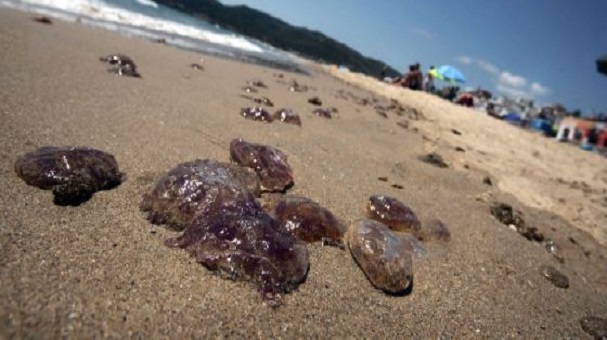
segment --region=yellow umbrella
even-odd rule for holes
[[[436,68],[433,68],[428,71],[428,73],[433,76],[432,77],[442,80],[444,80],[444,77],[440,74]]]

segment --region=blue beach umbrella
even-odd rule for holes
[[[466,81],[464,76],[462,72],[454,67],[450,65],[443,65],[437,69],[437,71],[444,79],[446,81],[453,83],[463,83]]]

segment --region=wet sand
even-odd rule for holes
[[[204,71],[191,69],[188,64],[200,62],[200,55],[148,41],[124,37],[110,32],[58,21],[49,27],[31,20],[35,15],[0,9],[0,68],[0,223],[0,326],[0,337],[138,337],[169,338],[231,336],[242,337],[450,337],[587,337],[578,321],[587,314],[607,318],[607,276],[604,226],[599,225],[601,204],[592,201],[606,188],[604,160],[458,107],[422,93],[393,88],[370,79],[307,63],[308,76],[204,56]],[[423,222],[437,217],[449,225],[452,236],[449,244],[429,243],[426,258],[415,263],[414,288],[407,296],[388,296],[373,288],[347,251],[332,247],[310,246],[310,271],[304,284],[285,297],[285,305],[276,309],[264,305],[253,284],[223,280],[199,265],[183,251],[167,248],[163,241],[178,234],[147,222],[138,208],[141,197],[171,166],[201,157],[229,161],[228,143],[235,138],[271,145],[287,153],[296,181],[289,193],[315,199],[347,223],[363,217],[365,203],[371,194],[393,195],[412,207]],[[43,146],[85,145],[113,153],[128,180],[115,189],[98,193],[78,207],[55,206],[50,192],[26,185],[13,171],[17,156]],[[290,107],[301,115],[302,127],[276,122],[269,124],[245,120],[238,112],[255,104],[240,95],[247,80],[259,79],[269,86],[258,93],[271,99],[277,107]],[[524,212],[525,220],[562,246],[566,263],[561,264],[539,244],[528,241],[493,218],[488,210],[493,201],[508,202]],[[143,79],[120,78],[108,73],[98,57],[117,52],[129,55],[137,64]],[[370,105],[355,103],[354,98],[394,99],[423,113],[424,118],[415,120],[389,112],[385,119]],[[569,277],[569,289],[556,288],[539,273],[541,265],[554,265]],[[314,96],[340,111],[330,120],[313,115],[308,99]],[[441,169],[419,161],[419,156],[436,150],[450,166]],[[307,93],[289,92],[287,83],[294,80],[311,88]],[[588,183],[591,198],[569,183],[576,180]],[[568,213],[587,201],[577,220]],[[495,181],[492,187],[481,182],[487,174]],[[561,163],[558,170],[551,170],[552,158]],[[409,120],[407,130],[395,123]]]

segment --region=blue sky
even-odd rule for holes
[[[607,54],[607,0],[587,0],[576,2],[572,0],[460,0],[456,1],[440,0],[417,1],[409,0],[314,0],[298,1],[276,0],[253,0],[247,1],[221,0],[226,5],[245,4],[279,18],[293,25],[320,31],[333,38],[344,43],[366,55],[386,62],[399,70],[404,70],[409,64],[419,61],[424,69],[432,65],[452,64],[463,71],[468,81],[466,86],[486,88],[496,93],[533,98],[537,104],[561,103],[570,109],[580,108],[584,113],[607,111],[607,77],[596,73],[595,58]]]

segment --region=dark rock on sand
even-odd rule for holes
[[[374,195],[369,198],[367,205],[367,216],[372,219],[381,222],[393,230],[398,231],[410,231],[415,233],[419,232],[421,228],[421,224],[416,215],[410,208],[396,198],[383,195]]]
[[[392,184],[391,187],[397,189],[401,190],[404,189],[404,186],[394,183],[396,184]]]
[[[401,293],[407,290],[413,281],[413,264],[411,248],[404,239],[400,238],[386,226],[379,222],[368,219],[362,219],[355,222],[349,227],[346,238],[353,257],[367,277],[375,287],[389,293]]]
[[[137,72],[137,67],[134,62],[131,58],[125,55],[121,54],[111,54],[99,58],[100,60],[114,66],[107,71],[113,73],[119,76],[125,76],[132,77],[141,78],[141,75]]]
[[[567,277],[554,267],[545,265],[540,268],[541,274],[556,287],[565,289],[569,287],[569,281]]]
[[[579,320],[581,328],[588,334],[595,339],[607,340],[607,320],[599,317],[593,316],[588,316]]]
[[[287,156],[281,151],[273,147],[260,144],[250,143],[241,139],[233,139],[230,144],[230,156],[232,160],[242,166],[253,169],[259,176],[261,183],[261,189],[265,191],[283,191],[293,185],[293,176],[291,168],[287,161]]]
[[[276,120],[289,124],[293,124],[299,126],[303,125],[302,124],[301,120],[298,114],[293,111],[290,109],[287,109],[283,108],[278,110],[274,113],[273,119]]]
[[[493,185],[493,183],[490,177],[488,176],[487,176],[483,178],[482,181],[485,184],[491,186]]]
[[[465,152],[465,149],[461,147],[457,146],[459,147],[455,147],[455,151],[460,152]]]
[[[194,69],[195,70],[203,71],[204,69],[205,68],[201,65],[197,63],[192,63],[191,65],[190,63],[190,68]]]
[[[55,203],[61,205],[78,205],[89,199],[96,191],[111,189],[121,184],[125,177],[119,170],[114,156],[102,151],[86,147],[42,147],[35,151],[19,156],[14,167],[18,176],[28,184],[46,190],[52,190]]]
[[[241,111],[241,115],[247,119],[265,122],[271,123],[273,121],[273,117],[269,112],[264,109],[260,107],[254,107],[250,108],[243,108]]]
[[[223,206],[207,214],[201,214],[193,221],[181,236],[167,241],[168,246],[186,249],[199,263],[226,279],[255,282],[264,299],[274,306],[282,304],[283,295],[297,288],[299,284],[305,280],[309,267],[309,256],[306,244],[298,240],[287,231],[279,226],[278,222],[263,212],[254,199],[245,198],[227,206]]]
[[[381,176],[381,177],[376,178],[380,181],[385,182],[389,181],[388,180],[388,177]]]
[[[421,160],[432,165],[436,166],[440,168],[447,168],[448,164],[443,160],[442,156],[436,153],[431,153],[424,156],[420,157],[420,161]]]
[[[343,244],[342,238],[345,229],[332,212],[308,198],[303,197],[271,195],[262,200],[262,205],[264,209],[280,223],[283,228],[291,233],[298,239],[309,243],[321,241],[325,244],[339,246]]]
[[[253,171],[239,166],[235,164],[219,162],[215,160],[205,159],[179,164],[162,177],[150,193],[144,195],[139,208],[146,213],[146,217],[152,224],[167,224],[171,229],[184,230],[198,214],[208,214],[216,210],[220,207],[229,207],[238,203],[238,207],[243,206],[239,202],[244,202],[251,197],[259,195],[259,179]]]

